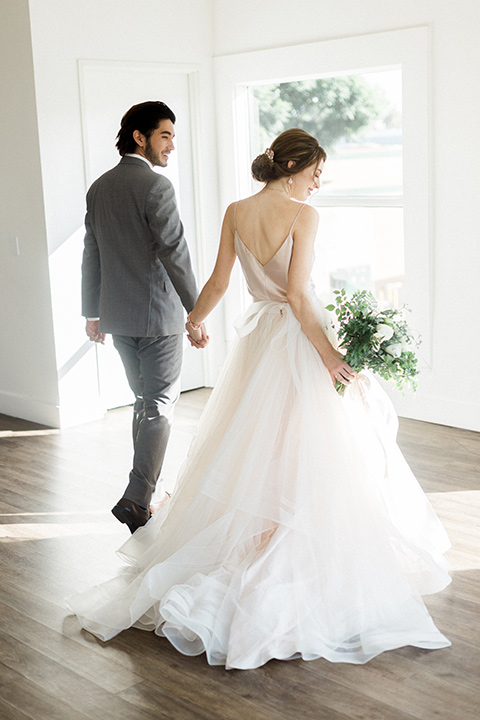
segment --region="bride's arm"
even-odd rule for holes
[[[313,208],[307,205],[302,212],[296,224],[293,236],[293,248],[288,277],[287,294],[287,300],[295,316],[301,325],[303,331],[314,346],[319,354],[334,383],[337,379],[344,384],[348,384],[355,374],[351,367],[343,360],[343,355],[334,348],[328,339],[324,331],[307,288],[312,265],[314,244],[318,225],[318,215]]]
[[[234,246],[234,205],[232,204],[226,210],[222,226],[219,248],[214,269],[209,279],[204,286],[194,307],[189,316],[189,321],[186,326],[189,335],[198,347],[202,347],[206,342],[207,338],[203,334],[201,328],[195,328],[194,325],[201,325],[205,319],[216,306],[224,295],[228,287],[232,270],[236,257]],[[202,338],[206,339],[202,344]]]

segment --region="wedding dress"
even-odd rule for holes
[[[131,626],[164,635],[182,654],[195,655],[205,651],[209,664],[243,669],[255,668],[274,658],[323,658],[335,662],[363,663],[384,651],[408,645],[433,649],[451,644],[436,627],[420,596],[442,590],[451,581],[443,555],[450,545],[444,529],[396,445],[397,418],[388,398],[370,373],[364,373],[351,384],[343,398],[336,393],[327,370],[286,302],[287,276],[293,244],[292,228],[276,254],[264,266],[254,257],[235,230],[235,248],[254,302],[237,324],[238,340],[206,407],[171,499],[118,550],[129,564],[118,576],[68,601],[84,628],[105,641]],[[326,331],[333,334],[328,317],[311,291]]]

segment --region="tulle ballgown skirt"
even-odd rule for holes
[[[385,393],[367,372],[356,380],[342,399],[336,394],[324,365],[286,303],[256,302],[239,323],[239,339],[211,396],[171,499],[118,550],[129,564],[118,576],[68,601],[83,627],[105,641],[131,626],[164,635],[182,654],[195,655],[205,652],[209,663],[244,669],[258,667],[273,658],[322,658],[335,662],[363,663],[384,651],[408,645],[433,649],[451,644],[436,627],[420,596],[444,589],[450,580],[443,554],[450,546],[446,533],[396,445],[396,415]]]

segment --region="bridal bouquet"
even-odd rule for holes
[[[348,299],[346,290],[335,290],[335,305],[329,305],[326,309],[335,312],[340,326],[338,332],[340,347],[346,351],[345,359],[352,368],[357,371],[367,368],[402,389],[408,382],[415,391],[417,385],[415,378],[418,374],[415,350],[420,343],[415,338],[403,317],[402,312],[394,309],[379,310],[376,300],[369,291],[357,291]],[[344,394],[346,386],[337,381],[336,389],[340,396]]]

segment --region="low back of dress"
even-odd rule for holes
[[[237,203],[234,210],[235,250],[240,261],[249,292],[256,301],[264,300],[268,301],[287,302],[286,292],[288,280],[288,275],[293,245],[293,230],[298,217],[304,206],[303,203],[296,215],[287,236],[284,241],[270,260],[262,265],[245,244],[238,233],[236,225],[236,217]]]

